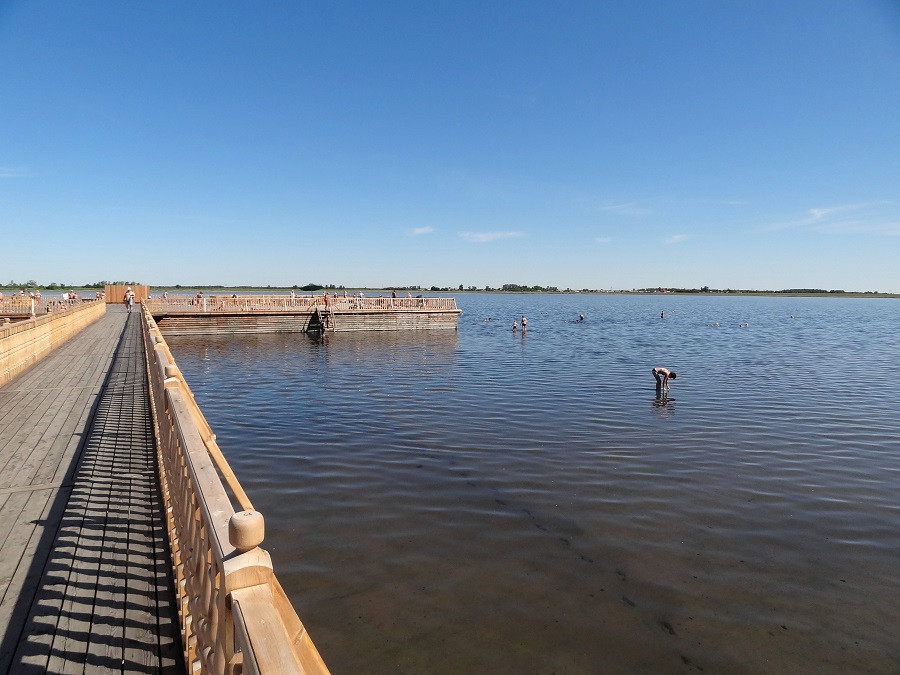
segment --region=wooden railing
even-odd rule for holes
[[[143,333],[158,449],[158,457],[179,611],[185,662],[187,672],[216,673],[325,673],[329,672],[273,572],[270,555],[260,547],[264,534],[263,516],[255,510],[233,474],[151,314],[146,300],[142,308]],[[236,512],[232,500],[242,509]]]
[[[86,299],[64,300],[58,297],[45,295],[39,298],[33,298],[26,296],[13,295],[0,300],[0,315],[40,316],[45,314],[66,311],[81,306],[86,303],[95,302],[94,298]]]
[[[316,307],[324,308],[327,304],[324,295],[295,295],[237,296],[212,295],[199,297],[174,296],[167,298],[155,298],[144,301],[152,314],[157,315],[165,313],[188,312],[290,312],[310,311]],[[417,298],[405,297],[371,297],[355,295],[329,295],[327,307],[335,311],[408,310],[457,310],[456,302],[454,297],[421,297]]]
[[[64,311],[46,313],[36,316],[26,314],[29,318],[13,321],[8,324],[0,323],[0,387],[4,384],[46,356],[54,349],[75,335],[105,313],[106,305],[102,302],[89,302],[70,306]]]

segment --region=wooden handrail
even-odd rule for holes
[[[171,352],[168,346],[151,316],[145,316],[149,338],[149,345],[153,348],[161,349],[165,356],[165,367],[161,377],[165,379],[175,378],[178,382],[189,402],[188,407],[189,414],[193,419],[209,454],[241,508],[247,510],[252,510],[253,506],[239,482],[235,476],[221,450],[217,444],[215,435],[196,402],[194,395],[176,364]]]
[[[104,314],[106,310],[105,303],[100,302],[73,305],[64,311],[33,316],[29,314],[16,316],[14,320],[7,324],[4,319],[0,320],[0,385],[4,384],[47,355],[54,349]]]
[[[142,328],[158,452],[158,461],[168,529],[186,670],[204,673],[293,673],[324,674],[329,672],[274,574],[269,554],[260,547],[264,536],[263,515],[252,509],[237,479],[233,475],[145,303],[142,307]],[[242,509],[236,512],[222,479]]]
[[[19,316],[41,316],[47,314],[60,312],[82,307],[86,303],[100,302],[94,298],[62,299],[54,295],[44,295],[40,298],[32,298],[28,296],[21,296],[15,295],[3,298],[0,302],[0,314]]]

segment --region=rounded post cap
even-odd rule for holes
[[[253,510],[246,510],[234,514],[229,520],[229,542],[239,551],[243,553],[259,546],[264,538],[264,518],[260,512]]]

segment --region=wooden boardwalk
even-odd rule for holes
[[[61,672],[184,672],[159,486],[138,312],[127,314],[123,307],[111,305],[106,315],[0,390],[0,663],[0,673]]]

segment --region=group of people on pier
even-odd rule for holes
[[[45,294],[39,289],[28,291],[22,289],[17,292],[12,293],[8,296],[0,290],[0,310],[14,314],[39,314],[66,310],[69,306],[81,302],[82,298],[73,290],[63,292],[59,295]],[[96,291],[94,299],[99,300],[105,299],[105,293]]]

